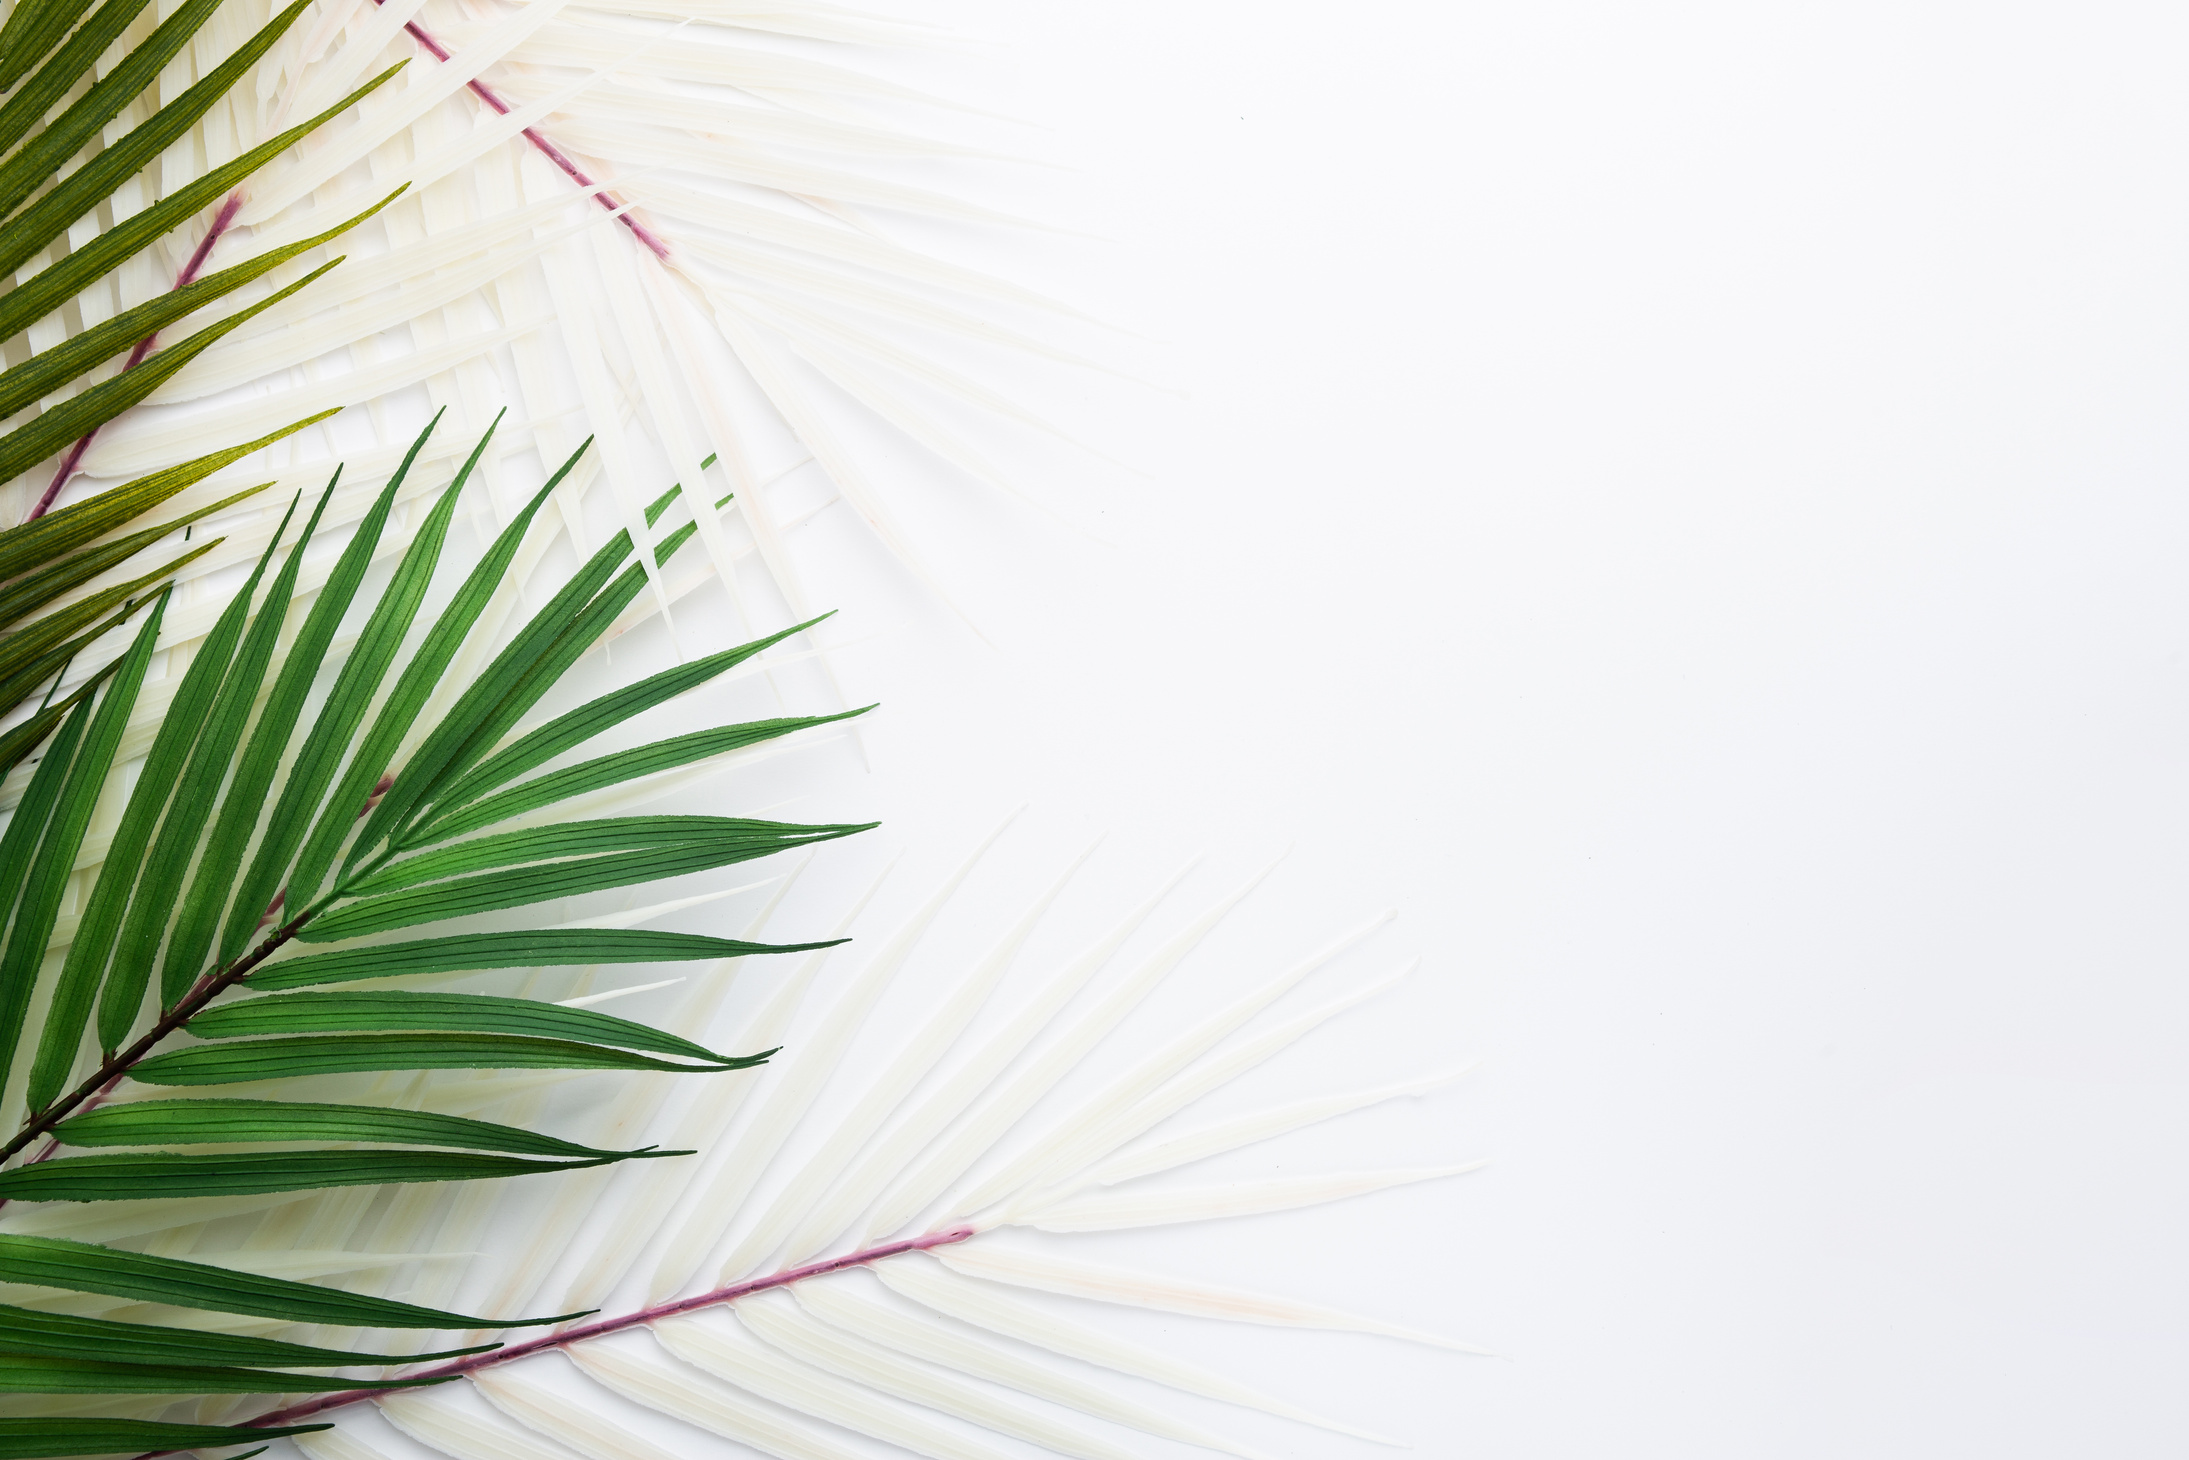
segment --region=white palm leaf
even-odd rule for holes
[[[1058,1306],[1055,1297],[1218,1320],[1363,1332],[1464,1350],[1465,1344],[1380,1319],[1168,1273],[1129,1270],[1072,1254],[1057,1234],[1224,1219],[1349,1198],[1474,1168],[1460,1163],[1217,1184],[1145,1184],[1145,1178],[1388,1100],[1429,1094],[1455,1079],[1452,1071],[1280,1105],[1170,1134],[1166,1122],[1392,983],[1360,972],[1379,917],[1139,1052],[1112,1037],[1133,1009],[1190,967],[1188,955],[1259,880],[1228,891],[1151,939],[1176,879],[1103,936],[1027,979],[1016,958],[1086,858],[1066,866],[949,977],[914,970],[922,937],[972,876],[993,834],[884,936],[809,956],[770,987],[741,990],[727,965],[685,984],[674,1026],[757,1047],[788,1041],[776,1063],[700,1094],[666,1076],[416,1077],[407,1095],[423,1108],[544,1119],[574,1138],[699,1147],[701,1157],[574,1174],[544,1188],[522,1182],[293,1194],[225,1203],[215,1216],[99,1210],[103,1237],[243,1267],[290,1258],[308,1266],[347,1246],[367,1254],[334,1279],[357,1290],[501,1311],[602,1311],[500,1355],[442,1366],[471,1382],[432,1390],[302,1401],[222,1397],[193,1406],[194,1421],[230,1424],[273,1411],[334,1421],[336,1429],[283,1442],[324,1460],[439,1453],[466,1460],[573,1455],[622,1460],[700,1453],[686,1425],[786,1458],[873,1456],[870,1442],[948,1460],[1042,1452],[1101,1459],[1140,1453],[1138,1434],[1246,1456],[1258,1453],[1199,1412],[1178,1411],[1092,1369],[1359,1437],[1380,1438],[1179,1356],[1130,1341]],[[535,974],[527,992],[590,998],[589,979],[557,970]],[[745,936],[758,935],[790,889],[758,885]],[[56,1217],[31,1208],[0,1218],[0,1230],[34,1230]],[[939,1153],[948,1179],[901,1219],[902,1191],[928,1190]],[[418,1261],[418,1250],[476,1252],[464,1263]],[[882,1008],[918,1011],[878,1025]]]
[[[340,416],[227,469],[174,500],[187,511],[259,480],[294,488],[338,455],[369,482],[420,403],[448,410],[445,441],[471,441],[504,406],[510,411],[484,464],[493,523],[510,507],[500,465],[513,452],[560,461],[588,434],[600,444],[555,499],[572,547],[586,553],[658,490],[659,473],[736,496],[725,515],[699,514],[704,563],[669,576],[646,564],[656,613],[710,575],[725,577],[747,622],[771,628],[812,616],[788,534],[833,499],[810,462],[915,569],[919,558],[836,414],[845,394],[979,478],[1001,477],[944,417],[958,407],[1031,421],[999,393],[936,358],[936,339],[1066,357],[982,312],[1044,304],[1036,296],[887,240],[863,209],[980,221],[996,215],[888,178],[891,162],[969,153],[862,117],[862,108],[923,100],[898,85],[786,50],[781,40],[904,44],[921,32],[822,4],[711,5],[667,23],[662,6],[565,0],[317,0],[228,95],[96,219],[147,204],[400,61],[403,74],[255,176],[229,203],[110,274],[8,345],[11,357],[153,297],[186,274],[242,262],[312,236],[405,190],[361,227],[294,259],[202,313],[203,323],[235,315],[340,253],[347,261],[303,292],[255,317],[75,450],[0,486],[0,522],[16,521],[59,485],[66,500],[332,409],[361,406],[372,447]],[[272,0],[228,0],[108,137],[224,58],[273,13]],[[227,542],[183,573],[194,584],[255,556],[278,514],[258,506],[271,492],[194,529]],[[113,375],[117,361],[20,413],[16,425]],[[175,604],[210,623],[215,598],[186,587]],[[63,607],[123,580],[120,567],[62,600]],[[341,493],[329,522],[362,511],[363,491]],[[132,732],[141,742],[164,704],[148,697]],[[156,21],[154,5],[115,44],[110,60]],[[81,654],[79,679],[111,644]],[[172,629],[188,654],[187,617]]]

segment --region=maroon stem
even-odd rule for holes
[[[140,1038],[121,1052],[110,1055],[76,1088],[25,1122],[16,1136],[0,1148],[0,1162],[12,1157],[82,1106],[103,1097],[121,1077],[146,1056],[159,1041],[178,1030],[217,995],[247,977],[251,971],[286,944],[318,911],[311,907],[270,934],[257,948],[205,976]]]
[[[197,278],[217,241],[232,224],[245,199],[239,189],[223,202],[205,236],[179,274],[172,288],[181,289]],[[80,463],[96,435],[96,428],[72,444],[48,486],[26,517],[25,521],[37,519],[48,510]],[[153,350],[158,336],[155,332],[137,341],[122,369],[126,371],[140,364]]]
[[[447,1363],[405,1377],[424,1379],[451,1379],[555,1349],[601,1337],[813,1277],[860,1266],[892,1256],[959,1243],[977,1235],[977,1228],[961,1225],[915,1238],[905,1239],[738,1283],[690,1298],[669,1302]],[[268,1427],[286,1424],[385,1394],[384,1390],[359,1389],[324,1395],[243,1421],[247,1427]]]
[[[670,258],[667,244],[627,212],[616,213],[620,206],[566,154],[534,128],[526,126],[521,134],[551,162],[589,192],[598,204],[612,213],[643,244],[665,262]],[[415,21],[409,21],[404,28],[409,34],[441,62],[449,61],[452,55],[441,43]],[[513,109],[492,87],[480,79],[475,78],[467,83],[469,89],[498,114],[507,114]],[[375,4],[384,4],[386,0],[375,0]]]
[[[522,136],[627,228],[640,243],[666,262],[671,253],[665,241],[639,221],[583,170],[570,157],[533,127],[522,128]],[[178,290],[196,279],[217,240],[228,230],[246,198],[240,188],[224,202],[208,231],[173,285]],[[96,427],[72,445],[50,483],[24,520],[33,520],[45,514],[82,461],[98,431]],[[489,85],[476,77],[467,83],[469,89],[498,114],[508,115],[512,106]],[[449,62],[452,53],[413,20],[403,28],[439,61]],[[125,371],[138,365],[154,349],[156,333],[137,342],[124,366]]]

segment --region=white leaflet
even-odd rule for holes
[[[572,1451],[500,1419],[487,1419],[462,1411],[426,1392],[398,1392],[379,1400],[380,1413],[406,1435],[457,1460],[569,1460]]]
[[[670,616],[661,570],[650,544],[653,539],[644,519],[644,504],[654,494],[640,491],[615,396],[602,357],[595,315],[594,291],[577,285],[577,262],[551,252],[541,259],[558,324],[569,347],[570,361],[603,464],[603,468],[633,543],[643,545],[633,554],[645,574],[680,662],[685,656]]]
[[[131,427],[117,423],[102,433],[85,458],[84,470],[91,475],[128,476],[218,449],[223,442],[264,434],[328,408],[376,397],[387,391],[444,370],[532,332],[545,321],[535,320],[511,329],[486,332],[250,400],[243,404],[199,413],[173,425]]]
[[[623,1242],[602,1242],[571,1288],[569,1296],[581,1306],[597,1300],[634,1266],[643,1250],[664,1229],[663,1214],[673,1214],[679,1201],[700,1178],[700,1168],[655,1161],[636,1177]],[[755,1050],[778,1047],[832,949],[809,953],[735,1038],[736,1048]],[[754,1085],[747,1081],[733,1088],[728,1099],[700,1103],[688,1111],[667,1142],[672,1148],[710,1151],[734,1120]],[[696,1270],[713,1238],[689,1220],[667,1241],[655,1263],[650,1283],[654,1301],[679,1286]],[[827,937],[843,937],[889,875],[885,867]],[[643,1230],[629,1230],[632,1223],[644,1223]]]
[[[1053,1232],[1114,1230],[1257,1214],[1319,1204],[1480,1169],[1487,1162],[1475,1161],[1457,1165],[1237,1182],[1214,1187],[1079,1196],[1041,1210],[1012,1216],[1013,1223]]]
[[[726,1314],[710,1314],[665,1320],[653,1326],[657,1339],[676,1357],[727,1382],[788,1407],[939,1460],[1010,1460],[1006,1452],[968,1438],[875,1395],[868,1386],[847,1380],[763,1346],[731,1328]]]
[[[830,1325],[805,1312],[789,1293],[776,1291],[741,1300],[733,1308],[744,1326],[781,1351],[854,1383],[1083,1460],[1135,1460],[1132,1451],[1013,1403],[998,1400],[985,1392]]]
[[[698,1208],[692,1212],[672,1246],[701,1255],[741,1214],[751,1191],[820,1092],[873,1007],[933,921],[1009,823],[1009,818],[971,853],[937,891],[838,996],[819,1027],[809,1034],[772,1089],[758,1116],[739,1141]],[[725,1284],[745,1275],[747,1268],[725,1265],[718,1277]],[[668,1273],[656,1278],[656,1292],[666,1292],[661,1285]]]
[[[1191,864],[1127,916],[1101,941],[1066,965],[962,1066],[866,1152],[830,1202],[854,1211],[864,1209],[887,1183],[902,1173],[936,1135],[967,1108],[1029,1045],[1184,878]],[[868,1227],[869,1236],[862,1246],[871,1245],[882,1234],[893,1230],[926,1203],[924,1199],[891,1221],[888,1207]]]
[[[489,1369],[474,1376],[473,1384],[485,1398],[512,1421],[530,1431],[541,1434],[595,1460],[680,1460],[673,1453],[634,1434],[624,1425],[585,1407],[567,1383],[552,1388],[522,1380],[504,1369]]]
[[[1378,931],[1394,914],[1386,913],[1323,948],[1282,975],[1213,1014],[1144,1058],[1017,1158],[951,1204],[958,1214],[976,1213],[1036,1180],[1054,1179],[1113,1149],[1119,1140],[1111,1138],[1111,1124],[1149,1092],[1317,970]]]
[[[688,981],[683,976],[644,984],[625,987],[578,997],[554,1001],[560,1007],[587,1008],[626,997],[677,985]],[[680,1022],[676,1027],[693,1027],[689,1024]]]
[[[591,1377],[630,1400],[786,1460],[870,1460],[869,1455],[771,1405],[755,1399],[682,1364],[673,1364],[620,1347],[592,1346],[572,1350],[571,1357]]]
[[[1083,1135],[1033,1182],[1023,1186],[1016,1207],[1044,1206],[1096,1183],[1091,1165],[1183,1108],[1258,1065],[1338,1015],[1385,992],[1410,973],[1415,964],[1411,962],[1394,975],[1365,986],[1207,1060],[1136,1103],[1099,1096],[1088,1108],[1100,1107],[1099,1119],[1083,1127]],[[1035,1183],[1044,1181],[1056,1183],[1046,1189]]]
[[[792,1288],[801,1307],[831,1324],[897,1351],[1146,1432],[1235,1455],[1261,1460],[1260,1452],[1084,1381],[928,1315],[901,1311],[853,1295],[849,1282],[821,1279]]]
[[[1374,1319],[1271,1295],[1003,1248],[985,1242],[934,1249],[933,1255],[956,1273],[1065,1295],[1228,1321],[1375,1333],[1457,1351],[1481,1354],[1489,1352],[1443,1337]]]
[[[1063,1355],[1192,1393],[1387,1445],[1399,1443],[1311,1412],[1183,1360],[1067,1319],[1025,1300],[1004,1287],[957,1274],[921,1257],[906,1255],[871,1264],[871,1269],[888,1287],[938,1312]]]
[[[1458,1081],[1472,1066],[1365,1091],[1316,1098],[1219,1122],[1116,1156],[1089,1174],[1090,1181],[1109,1186],[1180,1166],[1281,1135],[1382,1101],[1427,1093]]]
[[[1274,867],[1274,862],[1170,939],[1094,1007],[1070,1023],[1061,1036],[980,1105],[927,1158],[889,1192],[869,1226],[870,1233],[888,1233],[926,1207],[987,1152],[1173,970]]]
[[[264,217],[341,173],[454,94],[552,20],[570,0],[529,0],[488,28],[444,63],[419,54],[406,70],[401,88],[387,87],[364,103],[356,119],[274,180]]]
[[[1022,918],[959,983],[916,1032],[775,1201],[726,1262],[725,1272],[741,1272],[771,1254],[797,1223],[797,1233],[782,1256],[785,1267],[805,1262],[843,1232],[873,1196],[854,1187],[820,1200],[848,1164],[903,1101],[914,1086],[935,1068],[983,1006],[1044,914],[1093,852],[1092,846],[1058,877]]]

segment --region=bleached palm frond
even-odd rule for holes
[[[902,88],[810,54],[828,43],[903,43],[918,32],[808,0],[704,6],[670,20],[647,1],[314,0],[198,125],[132,185],[156,201],[220,158],[245,152],[402,62],[403,70],[302,145],[287,149],[170,241],[80,291],[18,338],[13,348],[145,305],[208,271],[277,265],[193,317],[232,334],[161,382],[142,405],[0,488],[0,520],[19,519],[39,500],[67,501],[333,410],[360,408],[375,444],[391,439],[419,393],[466,440],[503,407],[511,412],[482,468],[497,519],[514,509],[500,471],[512,452],[558,462],[590,435],[599,461],[563,484],[554,507],[581,553],[611,524],[632,529],[660,458],[673,478],[735,494],[728,518],[702,514],[699,549],[760,628],[812,617],[786,534],[825,500],[790,477],[810,461],[908,564],[920,559],[831,404],[845,394],[978,478],[999,476],[943,419],[951,403],[1026,418],[999,393],[939,361],[923,337],[1059,354],[996,323],[983,306],[1042,304],[1032,295],[886,239],[867,210],[973,221],[993,215],[884,176],[890,160],[962,154],[859,112],[923,101]],[[268,19],[273,0],[224,0],[162,78],[168,89],[195,81]],[[217,478],[225,492],[334,456],[359,458],[359,432],[340,416]],[[256,508],[199,527],[228,536],[226,561],[256,552],[272,522]],[[293,298],[272,296],[330,259],[337,240],[301,245],[369,212],[337,241],[347,260]],[[654,611],[670,613],[677,585],[649,570]],[[64,410],[66,389],[27,411]],[[78,596],[113,587],[112,573]]]
[[[599,1310],[538,1339],[388,1374],[461,1378],[449,1388],[208,1402],[196,1417],[218,1423],[334,1424],[290,1441],[316,1460],[440,1453],[463,1460],[572,1455],[619,1460],[713,1453],[687,1426],[793,1460],[868,1455],[867,1440],[946,1460],[1003,1455],[982,1432],[1088,1460],[1135,1455],[1135,1433],[1247,1456],[1257,1452],[1206,1419],[1122,1389],[1087,1366],[1364,1439],[1381,1437],[1224,1373],[1221,1366],[1130,1341],[1055,1301],[1132,1306],[1198,1319],[1354,1331],[1479,1353],[1452,1339],[1299,1300],[1076,1256],[1065,1236],[1281,1212],[1461,1173],[1475,1162],[1210,1184],[1148,1178],[1386,1100],[1427,1094],[1457,1077],[1454,1070],[1194,1125],[1194,1105],[1384,990],[1406,971],[1361,979],[1359,948],[1386,920],[1375,918],[1151,1044],[1121,1048],[1120,1027],[1190,967],[1195,950],[1254,886],[1251,881],[1149,936],[1180,885],[1175,878],[1087,946],[1029,980],[1019,955],[1079,867],[1069,866],[952,976],[898,989],[925,933],[976,869],[990,837],[887,936],[812,954],[778,980],[748,991],[733,962],[691,981],[671,1025],[736,1047],[787,1044],[776,1064],[691,1100],[667,1076],[618,1076],[621,1090],[573,1111],[567,1139],[697,1146],[701,1163],[661,1163],[564,1177],[552,1192],[408,1189],[400,1211],[335,1193],[267,1210],[241,1248],[214,1223],[140,1232],[138,1239],[255,1257],[329,1242],[477,1249],[469,1265],[359,1269],[344,1281],[368,1293],[409,1275],[408,1300],[534,1311]],[[418,1092],[427,1109],[481,1096],[453,1080]],[[760,937],[784,894],[780,886],[739,933]],[[442,1348],[480,1336],[443,1333],[418,1340]],[[486,1097],[537,1102],[542,1085]],[[656,1414],[652,1427],[632,1424],[625,1403]]]

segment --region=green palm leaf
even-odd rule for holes
[[[94,809],[113,795],[120,741],[166,624],[167,593],[152,598],[123,658],[63,711],[0,846],[0,1073],[25,1064],[25,1121],[0,1151],[0,1201],[103,1203],[248,1199],[299,1191],[506,1179],[692,1154],[685,1150],[597,1148],[466,1116],[389,1106],[229,1098],[104,1101],[118,1086],[220,1086],[359,1073],[477,1069],[719,1073],[756,1067],[776,1052],[724,1053],[630,1019],[523,998],[392,989],[292,992],[305,985],[507,966],[711,959],[833,946],[840,938],[785,945],[640,930],[567,928],[431,934],[405,942],[281,958],[293,945],[454,919],[746,861],[865,830],[693,815],[613,817],[498,830],[488,791],[781,641],[774,635],[605,695],[502,748],[497,744],[603,632],[639,589],[626,538],[541,609],[437,726],[420,723],[573,456],[509,523],[422,633],[415,633],[484,438],[419,516],[399,560],[378,588],[365,585],[396,499],[434,429],[430,422],[359,521],[287,644],[282,627],[333,481],[292,543],[278,532],[193,655],[111,830],[60,967],[42,1001],[32,997]],[[295,1346],[265,1352],[146,1324],[117,1335],[0,1310],[0,1390],[45,1394],[214,1394],[359,1388],[353,1382],[264,1373],[256,1363],[370,1364],[374,1356]],[[503,1323],[90,1243],[0,1235],[0,1281],[295,1322],[414,1328],[504,1327]],[[378,790],[469,773],[461,833],[405,825],[400,845],[357,853]],[[91,1418],[0,1433],[0,1444],[90,1445],[120,1434]],[[819,720],[722,727],[750,744]],[[653,549],[664,563],[693,532],[686,524]],[[338,629],[354,611],[362,624],[342,649]]]

